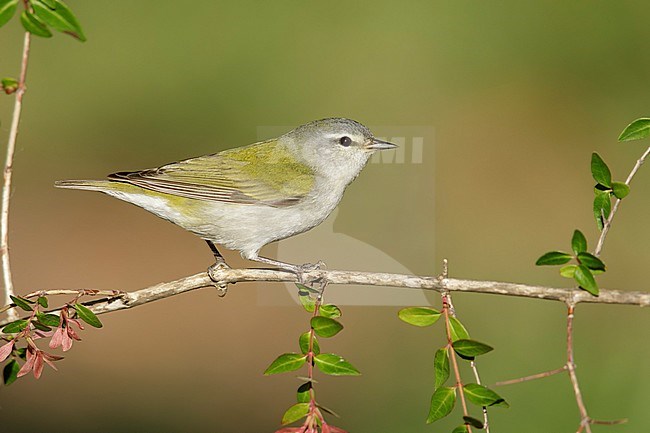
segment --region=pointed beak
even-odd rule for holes
[[[364,149],[373,150],[385,150],[392,149],[398,147],[397,145],[392,143],[374,138],[373,139],[373,140],[364,146],[366,148]]]

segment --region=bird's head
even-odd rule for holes
[[[353,120],[344,118],[329,118],[311,122],[295,129],[280,137],[280,141],[286,144],[294,155],[313,169],[315,173],[331,178],[337,178],[347,183],[351,182],[360,172],[372,154],[379,150],[394,149],[396,145],[382,140],[376,139],[367,127]]]

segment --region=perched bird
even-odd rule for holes
[[[378,150],[393,149],[396,145],[374,138],[368,128],[353,120],[342,118],[328,118],[303,125],[277,138],[204,156],[189,159],[146,170],[113,173],[105,180],[63,180],[55,183],[56,187],[99,191],[136,205],[197,235],[208,243],[217,261],[208,272],[226,265],[215,244],[239,251],[244,258],[274,266],[297,274],[314,269],[314,265],[295,265],[259,256],[260,249],[266,244],[304,232],[320,224],[335,208],[341,200],[346,187],[357,177],[373,153]]]

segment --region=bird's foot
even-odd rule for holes
[[[326,264],[322,261],[319,260],[317,263],[307,263],[300,265],[298,265],[298,269],[304,272],[309,272],[326,268]]]
[[[258,256],[252,257],[245,257],[251,260],[273,266],[282,271],[294,273],[297,277],[299,283],[304,284],[305,282],[304,274],[313,271],[319,270],[325,267],[325,262],[319,261],[315,264],[308,263],[300,265],[292,264],[276,260]]]
[[[304,274],[314,271],[324,269],[326,266],[324,262],[319,260],[317,263],[306,263],[301,265],[297,265],[294,271],[298,278],[298,282],[301,284],[305,284]]]
[[[209,277],[215,284],[217,290],[217,294],[219,297],[223,297],[227,294],[228,286],[227,284],[222,282],[218,277],[218,272],[227,269],[231,268],[226,264],[224,260],[217,260],[214,264],[207,268],[207,272]]]

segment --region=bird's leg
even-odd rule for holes
[[[215,274],[217,271],[231,268],[226,264],[225,260],[213,242],[206,240],[206,242],[210,248],[213,254],[215,259],[215,263],[213,265],[209,266],[207,272],[212,281],[219,283],[220,281],[216,278]],[[226,295],[227,291],[227,284],[218,284],[217,290],[218,292],[218,296],[222,297]]]
[[[210,248],[214,256],[215,260],[215,264],[211,266],[217,268],[221,269],[225,268],[229,268],[230,267],[226,264],[225,260],[222,255],[219,251],[216,246],[212,241],[206,240],[206,242]]]
[[[325,263],[321,261],[315,264],[308,263],[300,265],[296,265],[280,261],[259,256],[256,255],[252,257],[246,257],[251,260],[270,265],[274,266],[282,270],[289,271],[297,275],[300,283],[304,283],[304,273],[322,269],[325,265]]]

